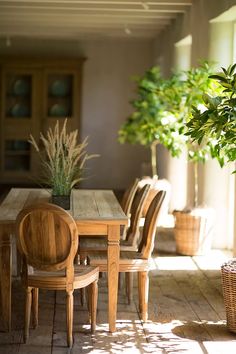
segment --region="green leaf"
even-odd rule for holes
[[[218,80],[223,82],[228,83],[228,81],[224,76],[218,75],[214,74],[216,75],[210,75],[209,78]]]
[[[232,65],[229,72],[229,75],[232,75],[234,72],[236,67],[236,63]]]

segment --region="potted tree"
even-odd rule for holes
[[[78,131],[67,132],[67,121],[66,119],[60,132],[58,120],[53,128],[49,128],[45,136],[40,132],[40,138],[43,148],[41,149],[31,134],[29,141],[33,146],[37,152],[41,161],[42,168],[39,180],[40,185],[44,185],[51,189],[52,197],[52,202],[66,209],[70,209],[70,197],[72,188],[76,186],[82,179],[82,173],[85,163],[90,159],[99,155],[90,155],[86,153],[87,141],[86,137],[82,143],[77,142]]]
[[[177,252],[181,254],[190,255],[196,255],[203,254],[209,250],[211,246],[212,236],[212,226],[214,211],[210,208],[203,207],[199,205],[198,186],[198,175],[199,163],[203,163],[210,157],[213,146],[213,140],[209,137],[199,145],[195,142],[187,135],[188,138],[186,142],[188,153],[188,160],[193,164],[194,176],[194,198],[193,205],[188,206],[185,210],[174,212],[175,220],[175,236]],[[204,101],[201,93],[206,91],[213,92],[216,88],[213,81],[208,77],[212,72],[212,66],[208,62],[204,62],[198,67],[189,69],[183,73],[184,79],[182,83],[182,99],[181,106],[177,108],[179,113],[182,117],[181,121],[182,123],[181,131],[184,135],[186,132],[186,123],[191,115],[193,106],[198,107],[198,111],[203,107]]]
[[[217,74],[212,75],[208,78],[218,81],[218,85],[215,91],[211,92],[205,92],[202,94],[205,108],[203,112],[196,107],[193,107],[192,115],[190,116],[186,126],[187,126],[187,130],[186,134],[199,144],[203,141],[210,138],[215,142],[211,147],[211,153],[212,157],[216,158],[222,167],[227,161],[231,162],[236,160],[235,131],[236,125],[235,116],[236,92],[235,88],[236,78],[235,70],[236,68],[236,64],[235,64],[227,68],[222,68],[222,72]]]
[[[193,113],[187,124],[188,134],[192,139],[200,144],[204,140],[210,138],[214,139],[215,143],[211,151],[213,157],[216,157],[222,167],[227,162],[236,162],[236,146],[235,142],[236,138],[236,88],[236,64],[230,66],[227,68],[222,68],[221,72],[210,76],[210,78],[216,80],[220,86],[221,91],[217,90],[213,95],[205,92],[203,96],[205,104],[205,109],[203,113],[196,107],[194,107]],[[227,325],[228,329],[236,334],[236,260],[234,259],[222,265],[221,270],[223,290],[223,294],[226,311]]]
[[[171,185],[167,180],[157,180],[157,145],[161,144],[167,148],[174,157],[180,155],[186,140],[185,135],[178,133],[181,125],[171,102],[175,102],[181,98],[178,93],[180,83],[180,79],[178,75],[174,74],[168,79],[164,79],[161,74],[159,67],[155,66],[145,72],[144,76],[135,78],[137,85],[137,98],[130,102],[135,110],[126,120],[118,132],[118,138],[120,143],[141,144],[150,149],[151,165],[152,173],[151,177],[144,177],[141,182],[142,185],[148,183],[152,185],[143,214],[145,214],[151,201],[161,184],[161,188],[165,188],[166,192],[166,196],[164,205],[165,215],[168,211]],[[175,101],[173,99],[174,94],[176,97]]]
[[[183,135],[178,133],[181,126],[177,116],[175,115],[175,111],[171,109],[170,100],[176,91],[176,97],[181,98],[178,94],[179,83],[177,75],[173,75],[170,79],[164,79],[161,74],[159,67],[155,66],[146,71],[142,77],[136,77],[135,80],[137,84],[137,93],[138,97],[131,102],[134,109],[134,112],[129,116],[121,127],[118,133],[118,139],[120,143],[140,144],[150,149],[152,172],[152,177],[157,176],[157,156],[156,149],[158,144],[164,145],[170,152],[172,156],[179,156],[183,147],[185,139]],[[166,95],[161,94],[165,91]]]
[[[194,164],[194,204],[190,209],[182,211],[175,212],[176,223],[175,236],[176,234],[177,252],[184,254],[197,254],[202,253],[206,243],[201,241],[205,239],[205,230],[208,228],[202,226],[207,223],[205,216],[209,211],[199,209],[198,200],[198,168],[199,162],[203,162],[210,156],[211,145],[210,141],[199,146],[191,141],[188,136],[184,134],[186,129],[186,122],[192,110],[192,104],[198,107],[204,102],[202,98],[202,92],[211,88],[213,82],[209,78],[212,69],[208,63],[204,62],[201,66],[185,71],[178,73],[174,73],[169,79],[165,79],[161,76],[159,67],[154,67],[147,71],[143,77],[136,79],[138,84],[138,98],[131,103],[136,110],[129,116],[119,131],[119,141],[122,143],[127,142],[132,144],[137,143],[150,147],[151,152],[152,170],[153,176],[157,174],[156,169],[156,144],[163,144],[170,152],[172,156],[178,157],[186,146],[188,153],[188,160]],[[190,230],[195,230],[190,237]]]

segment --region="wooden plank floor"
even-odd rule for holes
[[[11,333],[0,332],[0,353],[7,354],[39,354],[94,353],[98,354],[109,353],[167,353],[232,354],[236,353],[236,335],[227,331],[225,317],[225,312],[223,303],[220,273],[220,266],[230,255],[215,250],[205,257],[183,257],[175,255],[175,245],[171,234],[161,233],[158,237],[152,263],[153,270],[150,272],[149,321],[145,324],[140,321],[138,310],[137,293],[137,284],[135,278],[134,300],[131,305],[127,305],[122,286],[119,295],[117,322],[117,332],[113,334],[108,333],[107,312],[107,300],[106,277],[99,279],[99,292],[97,330],[95,335],[90,334],[86,307],[81,307],[79,303],[79,293],[75,292],[74,329],[74,345],[72,350],[67,349],[66,344],[65,305],[65,293],[40,291],[39,326],[36,330],[30,330],[30,337],[27,344],[23,344],[22,336],[24,295],[19,280],[13,280],[13,329]]]

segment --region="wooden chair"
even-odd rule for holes
[[[147,184],[135,195],[131,209],[130,225],[127,231],[126,238],[125,240],[121,240],[120,245],[121,250],[137,250],[137,242],[140,234],[139,229],[139,222],[142,215],[144,205],[148,197],[148,194],[151,186]],[[85,264],[86,259],[89,254],[94,252],[103,251],[107,251],[107,240],[103,238],[93,237],[86,237],[82,236],[80,240],[79,249],[80,260],[81,264]]]
[[[143,234],[137,252],[133,251],[121,251],[120,255],[119,268],[119,272],[123,272],[127,273],[132,272],[138,272],[138,282],[139,304],[139,308],[141,315],[142,320],[146,321],[148,317],[148,311],[147,313],[148,305],[149,279],[148,275],[149,267],[149,262],[154,246],[154,241],[156,232],[156,228],[162,204],[165,197],[165,191],[159,191],[152,201],[147,212],[143,230]],[[99,271],[103,272],[107,271],[107,259],[104,253],[99,252],[96,254],[89,255],[89,259],[90,265],[97,266],[99,267]]]
[[[125,192],[121,201],[121,206],[125,214],[129,217],[130,217],[132,205],[137,191],[139,187],[140,179],[138,178],[136,178],[133,183],[129,186]],[[127,227],[123,227],[121,234],[121,239],[125,239],[127,231]]]
[[[137,246],[140,235],[140,229],[139,227],[141,218],[143,213],[143,209],[145,205],[149,195],[150,191],[150,184],[149,186],[148,184],[143,186],[140,190],[136,192],[131,209],[130,226],[128,229],[126,234],[125,239],[120,241],[120,246],[121,250],[137,250]]]
[[[121,201],[121,206],[124,212],[127,216],[129,216],[131,209],[132,203],[136,192],[139,186],[140,180],[139,178],[136,178],[133,182],[126,190]]]
[[[69,213],[63,209],[55,205],[47,203],[42,203],[27,207],[18,214],[16,222],[17,245],[22,257],[22,267],[21,276],[26,292],[24,339],[25,343],[29,335],[29,330],[31,307],[33,316],[33,327],[36,327],[38,323],[38,289],[59,290],[65,290],[67,294],[67,343],[70,348],[72,345],[73,309],[73,290],[89,286],[89,305],[91,325],[91,332],[95,330],[96,321],[97,299],[97,283],[99,272],[98,268],[90,266],[74,266],[74,258],[78,248],[78,236],[76,223]]]
[[[137,243],[140,236],[140,232],[139,225],[141,217],[143,212],[143,208],[147,200],[150,188],[149,184],[143,186],[136,194],[133,199],[131,210],[130,226],[128,228],[125,240],[121,238],[120,245],[120,249],[124,251],[126,250],[133,251],[137,251]],[[95,237],[81,237],[80,242],[79,249],[80,263],[85,265],[88,255],[99,252],[107,252],[107,239]],[[133,278],[131,273],[126,277],[127,291],[128,303],[130,303],[132,299],[133,295],[132,290]],[[85,296],[85,292],[81,290],[81,304],[84,305]],[[119,277],[119,287],[121,282],[121,277]]]
[[[138,181],[138,190],[142,188],[145,184],[150,184],[151,188],[147,199],[143,209],[143,218],[144,216],[144,219],[148,209],[151,202],[155,196],[158,192],[158,191],[163,190],[166,192],[165,199],[163,202],[162,209],[162,219],[167,215],[168,215],[169,206],[171,194],[171,185],[169,181],[165,179],[160,179],[153,177],[154,178],[148,177],[144,177]]]

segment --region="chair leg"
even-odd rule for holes
[[[130,304],[133,299],[133,273],[131,272],[127,272],[125,273],[126,289],[126,295],[128,299],[128,304]]]
[[[79,264],[79,256],[78,252],[77,252],[74,259],[74,264],[77,264],[75,265]]]
[[[142,271],[144,272],[138,272],[138,279],[139,299],[139,306],[141,317],[141,319],[145,322],[147,321],[148,317],[148,303],[149,283],[149,279],[148,272]]]
[[[36,328],[38,325],[38,299],[39,289],[37,288],[33,288],[32,291],[32,314],[33,328]]]
[[[125,273],[123,272],[119,272],[118,277],[118,290],[122,292],[123,293],[124,291],[124,287],[125,289],[125,296],[126,294],[127,296],[126,291],[127,293],[126,288]]]
[[[29,336],[29,332],[30,318],[31,311],[32,299],[32,289],[31,287],[27,287],[26,289],[26,293],[25,310],[25,318],[24,335],[24,342],[25,344]]]
[[[86,301],[85,302],[86,297],[86,293],[84,288],[81,288],[80,291],[80,300],[81,306],[85,306],[84,305]]]
[[[143,296],[142,289],[142,285],[141,272],[138,272],[138,289],[139,305],[139,311],[141,315],[142,311],[142,305],[143,301],[142,296]]]
[[[90,286],[85,287],[87,288],[82,288],[82,289],[86,299],[87,309],[89,313],[90,323],[91,321],[91,315],[90,317],[91,309],[91,305],[90,292],[91,294],[90,290]]]
[[[91,332],[94,333],[96,328],[96,324],[97,308],[98,290],[98,288],[97,281],[94,281],[93,283],[89,285],[89,307],[91,323]]]
[[[67,291],[67,311],[66,315],[67,321],[67,341],[68,347],[72,347],[73,341],[72,335],[73,323],[73,291],[69,291],[68,293]]]
[[[85,290],[85,288],[81,288],[80,291],[80,300],[81,306],[84,306],[85,302],[86,295]],[[80,255],[80,264],[85,265],[86,263],[86,259],[87,257],[86,253],[81,252]]]
[[[121,283],[122,279],[120,278],[122,277],[121,274],[123,273],[119,272],[118,277],[118,291],[122,290],[121,289]]]

